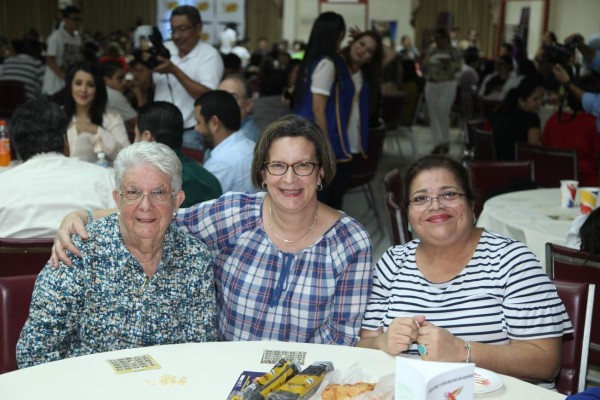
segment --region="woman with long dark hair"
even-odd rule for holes
[[[489,118],[493,129],[493,135],[497,160],[515,160],[515,142],[522,142],[534,145],[541,145],[541,122],[538,114],[541,106],[544,92],[541,79],[535,75],[523,79],[518,87],[510,90],[500,105],[497,111],[491,114]]]
[[[337,169],[335,177],[329,186],[319,193],[319,200],[337,209],[342,209],[342,199],[349,182],[357,156],[365,157],[367,151],[370,91],[379,89],[379,78],[381,74],[382,44],[379,35],[371,30],[355,35],[350,45],[338,53],[338,49],[345,33],[345,24],[341,15],[331,12],[327,12],[320,15],[315,22],[311,33],[305,57],[299,68],[295,91],[294,112],[315,121],[331,142],[336,157]]]
[[[66,88],[64,102],[64,108],[70,123],[67,133],[71,156],[85,161],[94,162],[98,161],[98,154],[103,153],[107,160],[114,160],[119,151],[130,144],[122,117],[118,113],[106,110],[107,98],[106,87],[101,73],[95,65],[87,62],[80,62],[73,65],[68,71],[66,77]]]

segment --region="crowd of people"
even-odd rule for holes
[[[1,174],[0,181],[14,196],[32,198],[37,207],[9,209],[0,198],[0,218],[32,216],[0,228],[2,237],[56,237],[52,257],[38,277],[29,315],[16,349],[20,368],[85,354],[131,347],[194,341],[278,340],[369,347],[395,355],[406,351],[433,361],[476,362],[479,366],[550,387],[560,367],[561,336],[573,330],[567,313],[543,267],[525,244],[475,226],[474,201],[464,166],[449,158],[451,114],[457,91],[470,90],[501,103],[490,118],[500,159],[511,159],[515,141],[561,145],[569,132],[560,116],[545,127],[559,126],[564,133],[544,132],[537,114],[550,84],[530,64],[507,53],[493,60],[494,71],[484,75],[475,31],[461,45],[444,27],[434,31],[430,47],[419,51],[405,35],[398,50],[386,45],[377,31],[348,29],[342,15],[326,11],[316,18],[306,45],[295,44],[293,53],[282,43],[269,51],[265,38],[252,54],[236,38],[235,25],[225,27],[219,49],[201,41],[202,19],[196,7],[178,5],[171,13],[171,39],[160,45],[151,41],[152,29],[138,29],[128,60],[118,45],[92,58],[77,29],[81,18],[78,9],[69,5],[63,12],[63,21],[48,40],[42,86],[40,60],[23,44],[14,59],[28,61],[39,87],[26,89],[31,100],[19,107],[8,124],[23,163]],[[374,266],[370,235],[356,219],[342,211],[342,200],[359,159],[367,157],[369,129],[379,123],[379,100],[392,90],[406,96],[405,103],[415,105],[423,91],[432,134],[432,154],[415,161],[406,174],[403,205],[416,240],[390,248]],[[563,78],[564,68],[556,66],[550,76],[574,95],[569,104],[574,114],[598,105],[592,86],[578,86]],[[261,124],[255,97],[275,97],[285,115]],[[576,124],[588,127],[579,151],[600,152],[595,119],[579,117]],[[45,181],[24,193],[20,182],[39,178]],[[202,163],[186,156],[186,149],[202,150]],[[599,177],[589,155],[589,182]],[[0,76],[13,70],[8,57]],[[112,164],[114,174],[97,162]],[[600,58],[593,52],[593,69]]]

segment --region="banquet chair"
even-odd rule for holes
[[[546,264],[547,272],[551,278],[586,283],[594,283],[596,287],[600,287],[600,255],[592,255],[586,252],[550,243],[546,243]],[[600,320],[597,319],[592,322],[589,356],[589,363],[600,367]],[[600,296],[596,296],[594,303],[594,308],[600,311]],[[593,375],[588,374],[588,379],[600,383]]]
[[[6,80],[7,81],[0,80],[0,118],[10,118],[17,107],[26,101],[25,89],[23,82]]]
[[[384,195],[387,210],[390,217],[391,225],[391,237],[394,245],[404,244],[412,239],[412,235],[408,230],[408,220],[405,211],[401,206],[402,200],[404,196],[404,191],[403,180],[400,172],[398,169],[394,169],[386,174],[383,179]]]
[[[203,163],[204,157],[204,151],[202,150],[190,148],[182,147],[181,150],[183,154],[184,155],[190,158],[199,162],[199,163]]]
[[[410,143],[412,152],[411,156],[414,157],[417,155],[417,146],[414,136],[410,127],[404,126],[401,123],[402,112],[404,105],[404,96],[382,96],[381,101],[381,116],[388,130],[387,137],[392,140],[401,158],[403,155],[401,144],[401,139],[404,138],[408,139]]]
[[[16,345],[21,331],[28,317],[32,295],[37,275],[21,275],[23,276],[0,277],[0,374],[12,371],[17,369],[16,358]]]
[[[574,282],[557,279],[552,279],[572,323],[574,332],[563,336],[562,343],[561,369],[555,380],[556,388],[559,392],[565,395],[575,394],[584,390],[588,360],[590,332],[593,314],[593,306],[595,290],[595,285],[582,282]]]
[[[473,160],[496,160],[496,155],[495,146],[492,133],[479,128],[475,128],[473,139],[474,147],[474,153]]]
[[[367,158],[360,157],[356,160],[355,171],[351,176],[346,194],[357,192],[361,192],[365,195],[368,206],[368,210],[373,212],[377,226],[377,231],[382,233],[381,238],[383,238],[382,226],[380,214],[376,205],[372,182],[376,175],[377,171],[377,167],[382,154],[383,146],[386,134],[386,127],[382,123],[380,126],[372,128],[369,131]]]
[[[539,187],[560,187],[560,180],[578,180],[578,159],[576,150],[572,149],[555,148],[551,147],[530,145],[526,143],[517,142],[515,145],[515,156],[517,161],[529,160],[534,161],[534,169],[535,181]]]
[[[9,276],[34,274],[38,274],[50,258],[53,242],[52,238],[23,239],[5,238],[0,238],[0,277]]]
[[[469,184],[473,192],[475,198],[474,207],[475,216],[478,217],[483,209],[484,203],[491,197],[498,194],[527,189],[531,189],[534,185],[533,162],[529,161],[522,161],[518,162],[510,161],[469,161],[467,165]]]

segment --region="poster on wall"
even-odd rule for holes
[[[184,5],[189,5],[198,9],[201,15],[203,23],[203,27],[202,40],[215,46],[219,41],[220,34],[226,24],[234,24],[236,28],[238,39],[243,39],[245,35],[245,0],[203,0],[199,1],[183,0],[178,1],[168,0],[157,0],[157,19],[156,23],[163,35],[165,39],[170,38],[170,17],[172,12],[177,6]]]
[[[393,48],[396,42],[397,34],[397,20],[371,20],[371,27],[369,28],[380,34],[381,37],[384,44]]]

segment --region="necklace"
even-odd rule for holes
[[[269,225],[272,232],[277,238],[286,243],[293,243],[303,238],[304,237],[315,227],[317,220],[319,208],[319,206],[317,203],[317,208],[315,212],[312,225],[300,236],[297,238],[293,240],[289,240],[279,236],[275,230],[273,223],[271,202],[269,205]]]

